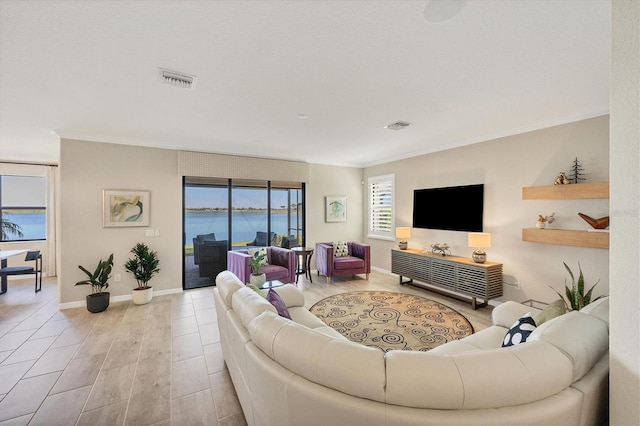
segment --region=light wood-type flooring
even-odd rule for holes
[[[155,297],[150,304],[138,306],[128,302],[112,303],[106,311],[93,315],[84,308],[58,310],[56,279],[44,279],[42,292],[34,293],[32,280],[11,280],[7,294],[0,295],[0,426],[11,425],[244,425],[245,421],[223,358],[219,341],[212,287],[185,291],[179,294]],[[398,286],[398,277],[374,271],[367,282],[363,277],[334,279],[330,285],[313,271],[313,284],[301,275],[298,287],[304,292],[307,308],[327,296],[346,291],[369,290],[399,291],[426,297],[448,305],[466,316],[477,331],[490,325],[491,306],[472,311],[470,304],[410,286]]]

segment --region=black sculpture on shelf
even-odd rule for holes
[[[579,161],[576,157],[571,168],[571,173],[569,177],[569,179],[572,183],[576,184],[580,181],[584,181],[585,180],[583,171],[584,171],[583,167],[580,165]]]
[[[451,255],[448,244],[446,243],[441,244],[437,243],[431,245],[433,255],[434,254],[441,254],[442,256]]]

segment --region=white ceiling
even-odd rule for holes
[[[610,0],[468,0],[457,16],[440,23],[428,22],[422,15],[428,0],[416,1],[154,1],[0,0],[0,160],[58,162],[59,137],[341,165],[366,166],[604,114],[609,111]],[[195,90],[185,90],[160,83],[158,67],[194,75],[198,78]],[[401,131],[387,130],[384,126],[401,119],[414,125]]]

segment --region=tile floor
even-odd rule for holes
[[[58,311],[56,280],[48,279],[43,284],[43,292],[34,294],[32,280],[10,281],[8,293],[0,295],[0,425],[242,425],[246,424],[222,356],[213,297],[210,288],[192,290],[175,295],[155,297],[149,305],[137,306],[129,302],[112,303],[106,311],[92,315],[84,307]]]

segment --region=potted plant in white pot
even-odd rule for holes
[[[148,303],[152,300],[153,294],[153,288],[147,284],[160,269],[158,268],[159,262],[158,256],[156,251],[151,251],[147,245],[143,243],[137,243],[130,251],[135,255],[125,263],[125,268],[128,272],[132,273],[136,280],[138,285],[132,292],[133,303],[139,305]]]
[[[258,250],[251,254],[251,258],[248,262],[252,272],[250,276],[250,283],[258,287],[262,286],[266,281],[266,274],[259,271],[261,268],[266,265],[266,251],[262,250]]]
[[[94,272],[92,273],[82,266],[77,266],[89,277],[85,280],[79,281],[74,285],[91,285],[92,289],[92,293],[86,296],[87,309],[89,312],[96,313],[106,310],[109,305],[110,297],[110,293],[103,290],[109,287],[108,280],[112,277],[108,276],[111,272],[113,265],[113,255],[112,253],[106,261],[100,260]]]

